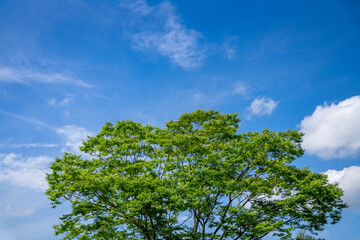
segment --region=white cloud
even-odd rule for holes
[[[186,28],[175,13],[174,8],[171,3],[166,1],[152,7],[148,5],[145,1],[139,0],[141,1],[124,1],[120,6],[130,10],[134,17],[140,18],[140,31],[132,35],[133,47],[138,50],[143,51],[147,50],[154,51],[165,57],[169,58],[174,63],[185,69],[188,69],[200,66],[206,56],[206,49],[200,41],[203,37],[202,34],[192,29]]]
[[[82,144],[82,140],[86,140],[87,136],[91,136],[93,134],[84,128],[72,125],[68,125],[57,129],[56,132],[60,135],[64,137],[66,141],[64,146],[61,150],[65,152],[70,152],[79,154],[82,152],[78,149]]]
[[[341,171],[331,170],[326,171],[325,173],[328,177],[331,183],[338,182],[340,187],[341,187],[344,192],[343,200],[347,203],[348,203],[350,208],[353,209],[360,209],[360,183],[359,185],[360,179],[360,166],[350,166],[352,167],[345,168]]]
[[[24,158],[18,154],[11,153],[6,155],[0,155],[0,182],[5,182],[17,186],[30,188],[39,191],[44,191],[47,187],[47,183],[45,179],[45,174],[48,169],[48,166],[52,159],[48,157],[44,156],[30,157]]]
[[[303,146],[307,151],[308,153],[313,154],[325,159],[334,158],[355,157],[360,151],[360,96],[354,96],[338,103],[326,104],[322,106],[317,106],[312,115],[304,118],[301,122],[301,131],[305,133],[303,141]]]
[[[25,69],[20,68],[14,69],[16,68],[0,67],[0,82],[17,83],[28,85],[32,83],[58,84],[70,84],[75,86],[88,88],[92,86],[78,79],[73,78],[69,76],[65,76],[64,74],[56,73],[47,73]]]
[[[254,100],[252,102],[249,108],[248,109],[250,112],[250,116],[255,115],[261,116],[262,115],[270,115],[277,106],[279,102],[275,102],[273,99],[265,97],[261,97],[263,98],[257,98]]]

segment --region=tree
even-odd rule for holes
[[[291,238],[293,229],[302,229],[312,232],[321,231],[327,222],[335,223],[340,220],[342,209],[346,207],[341,198],[343,193],[337,184],[330,184],[324,174],[315,173],[306,168],[298,168],[291,163],[304,153],[301,147],[302,133],[292,130],[275,132],[266,129],[261,132],[238,133],[240,119],[234,114],[221,114],[217,111],[198,111],[182,114],[177,121],[168,121],[165,128],[159,128],[130,121],[120,121],[115,124],[106,123],[96,136],[87,138],[80,149],[84,152],[84,156],[66,153],[51,164],[51,171],[47,176],[49,187],[46,193],[54,207],[65,202],[71,203],[71,212],[62,216],[60,224],[55,226],[55,233],[66,239],[260,239],[271,233],[281,239]]]
[[[324,239],[317,239],[314,237],[302,231],[303,232],[299,232],[296,236],[294,240],[326,240]]]

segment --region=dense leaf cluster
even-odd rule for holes
[[[347,206],[341,201],[342,192],[336,184],[330,184],[325,175],[312,172],[306,168],[297,168],[291,163],[303,154],[301,146],[302,134],[296,131],[273,132],[267,129],[261,132],[238,133],[239,119],[236,114],[221,114],[216,111],[198,111],[182,114],[178,120],[168,122],[165,128],[146,126],[130,121],[120,121],[115,124],[107,123],[95,137],[88,137],[81,148],[85,155],[81,156],[70,153],[66,153],[51,164],[51,172],[46,176],[50,187],[46,192],[54,206],[70,201],[72,212],[61,217],[62,222],[55,226],[55,233],[66,239],[222,239],[260,239],[270,233],[282,239],[290,238],[293,229],[320,231],[329,220],[333,223],[340,221],[342,209]]]

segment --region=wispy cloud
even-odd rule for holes
[[[258,98],[254,99],[248,109],[250,111],[250,115],[247,117],[249,118],[254,115],[262,116],[263,115],[271,115],[275,108],[277,107],[278,103],[272,99],[267,97]]]
[[[11,153],[7,154],[0,154],[0,182],[5,182],[20,187],[24,187],[36,190],[37,191],[43,191],[47,188],[47,184],[45,180],[45,174],[48,170],[49,163],[52,161],[52,158],[46,156],[24,157],[20,154]],[[25,147],[25,148],[40,147],[56,147],[63,146],[61,150],[64,151],[80,154],[79,146],[81,145],[83,140],[88,136],[93,134],[84,128],[72,125],[69,125],[57,128],[49,125],[41,121],[16,114],[0,110],[0,114],[20,119],[50,130],[51,131],[64,138],[64,144],[47,144],[43,143],[23,144],[1,144],[0,146],[20,148]]]
[[[48,169],[48,165],[52,159],[48,157],[44,156],[31,157],[23,158],[20,154],[11,153],[6,155],[0,155],[0,182],[4,182],[20,187],[25,187],[33,189],[37,191],[44,191],[47,187],[47,183],[45,179],[45,174]]]
[[[71,103],[73,102],[73,98],[67,97],[64,98],[60,100],[56,100],[55,98],[51,99],[48,101],[48,105],[49,107],[60,108],[62,109],[64,113],[64,117],[69,117],[70,115],[70,108],[69,108]]]
[[[253,61],[253,60],[257,60],[266,57],[270,57],[279,55],[283,55],[288,53],[291,40],[286,32],[270,32],[272,33],[266,36],[257,44],[256,45],[249,57],[248,60]]]
[[[120,6],[130,11],[133,17],[139,19],[138,28],[137,32],[131,34],[134,49],[141,51],[150,50],[170,59],[175,64],[185,69],[188,69],[200,66],[207,55],[207,49],[204,44],[200,43],[203,36],[202,34],[193,29],[189,29],[184,25],[176,14],[173,5],[169,2],[165,1],[155,6],[150,6],[143,0],[139,0],[137,1],[122,1]]]
[[[83,140],[86,140],[86,137],[94,134],[90,131],[86,130],[85,128],[72,125],[68,125],[61,127],[55,127],[48,124],[42,121],[24,116],[17,114],[8,112],[0,109],[0,114],[7,116],[13,117],[18,119],[26,121],[39,126],[50,130],[54,132],[65,139],[65,143],[61,150],[65,152],[80,153],[79,147],[82,143]],[[18,147],[45,147],[54,147],[50,144],[45,145],[37,144],[24,144],[22,145],[18,145]],[[62,146],[59,144],[55,146]]]
[[[32,118],[28,117],[18,114],[10,112],[0,109],[0,114],[22,120],[39,126],[45,128],[52,130],[55,130],[55,128],[48,124],[42,121]]]
[[[129,0],[125,0],[120,2],[119,6],[125,8],[129,10],[136,15],[145,16],[151,13],[154,9],[147,4],[145,0],[132,0],[134,1]]]
[[[3,210],[6,214],[7,215],[21,217],[31,215],[33,212],[34,214],[35,209],[31,208],[23,208],[25,207],[19,208],[18,206],[14,207],[13,205],[9,204]]]
[[[74,85],[80,87],[90,88],[91,86],[83,81],[64,74],[58,73],[49,73],[20,68],[16,68],[2,67],[0,65],[0,82],[14,83],[18,83],[27,85],[31,85],[32,83],[55,84],[65,84]]]
[[[53,148],[58,146],[57,144],[41,143],[37,143],[19,144],[15,144],[7,143],[9,144],[4,143],[6,144],[0,144],[0,147],[17,148]]]
[[[195,90],[197,89],[186,91],[181,94],[182,98],[186,99],[191,105],[201,107],[213,107],[223,102],[228,98],[241,96],[243,98],[248,98],[250,89],[245,83],[241,82],[236,82],[226,86],[223,86],[227,84],[222,84],[222,86],[217,88],[212,89],[212,91],[207,91]]]
[[[82,152],[78,149],[82,144],[82,140],[86,140],[87,136],[90,136],[94,134],[84,128],[72,125],[68,125],[57,129],[56,132],[60,135],[64,137],[66,142],[65,143],[64,148],[63,146],[62,151],[66,152],[70,152],[79,154]]]
[[[234,94],[236,94],[241,95],[245,97],[249,94],[250,88],[245,84],[241,82],[236,82],[234,85],[233,95]]]
[[[235,58],[237,51],[236,43],[237,39],[235,36],[230,36],[232,37],[226,37],[222,45],[223,56],[228,59],[231,60]]]
[[[48,102],[48,106],[55,107],[65,107],[69,105],[73,100],[73,99],[69,97],[66,97],[62,99],[63,100],[58,101],[55,99],[54,98],[49,100]]]
[[[317,106],[312,115],[304,118],[301,122],[301,131],[305,133],[303,142],[303,146],[307,151],[308,153],[313,154],[325,159],[351,157],[357,156],[360,152],[360,96],[355,96],[336,103],[326,104]]]

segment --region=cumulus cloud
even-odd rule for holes
[[[65,143],[63,149],[62,147],[62,151],[67,152],[77,153],[77,154],[81,153],[79,149],[79,148],[82,144],[82,140],[86,140],[87,136],[91,136],[93,134],[84,128],[72,125],[67,125],[57,129],[56,132],[60,135],[64,137],[66,142]]]
[[[353,157],[359,154],[360,150],[360,96],[354,96],[338,103],[334,103],[317,106],[312,115],[304,118],[301,122],[301,131],[305,133],[303,141],[303,146],[307,151],[308,153],[313,154],[325,159],[336,158]]]
[[[20,187],[25,187],[33,189],[37,191],[44,191],[47,187],[47,183],[45,179],[45,174],[48,169],[48,166],[52,159],[48,157],[44,156],[30,157],[24,158],[19,154],[11,153],[6,155],[0,155],[0,182],[4,182]]]
[[[137,1],[124,1],[119,5],[131,12],[133,17],[137,18],[139,22],[138,26],[139,30],[131,36],[134,49],[142,51],[150,50],[158,53],[163,56],[168,58],[175,64],[185,69],[188,69],[200,66],[206,56],[207,49],[201,42],[203,35],[195,30],[186,28],[176,14],[174,8],[171,3],[166,1],[154,6],[150,6],[143,0],[139,0]]]
[[[28,85],[32,83],[56,84],[70,84],[75,86],[88,88],[92,86],[78,79],[58,73],[47,73],[20,68],[15,68],[1,67],[0,65],[0,82],[17,83]]]
[[[277,106],[279,102],[275,102],[273,99],[265,97],[261,97],[263,98],[257,98],[254,100],[252,102],[249,108],[248,109],[250,112],[250,116],[255,115],[261,116],[262,115],[270,115]]]
[[[359,210],[360,208],[360,185],[358,184],[360,181],[360,166],[350,166],[352,167],[345,168],[341,171],[331,170],[326,171],[325,173],[328,177],[329,181],[332,183],[338,182],[340,187],[341,187],[344,192],[343,200],[347,203],[351,209],[354,209]]]

